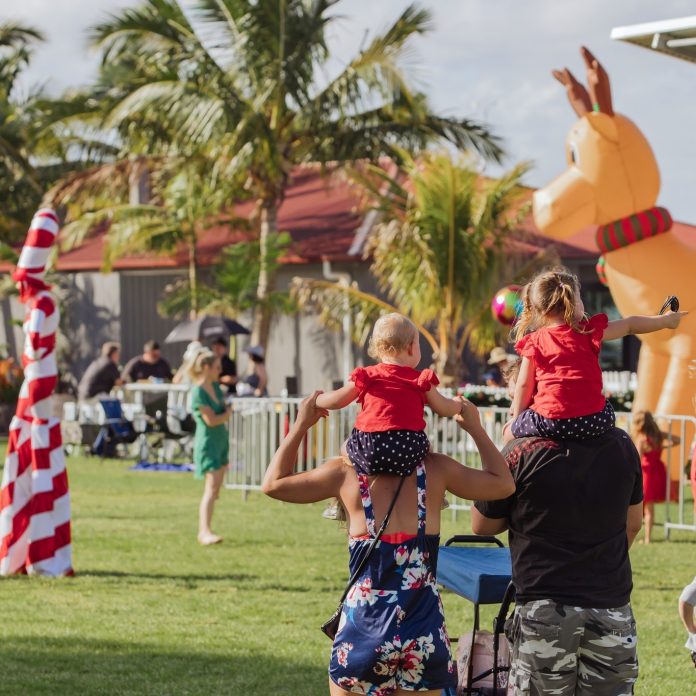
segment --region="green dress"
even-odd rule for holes
[[[229,438],[226,424],[211,427],[205,424],[200,412],[200,406],[211,408],[216,415],[224,412],[226,407],[220,386],[216,381],[213,385],[217,400],[213,400],[206,390],[200,386],[193,386],[191,393],[192,399],[191,404],[196,426],[194,442],[194,450],[195,478],[203,478],[205,474],[219,469],[227,465],[229,457]]]

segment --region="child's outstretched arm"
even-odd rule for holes
[[[359,391],[353,382],[349,381],[347,384],[339,389],[320,394],[316,400],[316,406],[321,409],[336,410],[343,408],[353,402],[358,397]]]
[[[431,409],[438,415],[444,417],[452,417],[460,414],[462,407],[462,401],[446,397],[438,391],[436,387],[432,386],[426,394],[426,400]]]
[[[631,316],[621,319],[609,322],[607,328],[604,332],[603,336],[603,340],[612,340],[620,338],[630,334],[642,334],[649,333],[665,329],[677,329],[682,318],[689,313],[684,311],[678,312],[669,312],[663,315],[649,316]]]
[[[535,377],[535,367],[533,359],[524,356],[521,361],[519,373],[516,383],[514,395],[511,408],[511,414],[513,419],[520,415],[530,405],[536,384]]]

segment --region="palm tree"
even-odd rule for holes
[[[143,143],[142,153],[156,156],[196,152],[206,158],[216,179],[234,183],[256,201],[260,263],[256,293],[253,341],[266,345],[273,305],[265,300],[274,291],[273,239],[278,233],[277,216],[294,168],[306,162],[343,163],[365,158],[375,160],[384,155],[398,156],[397,145],[417,152],[434,140],[446,140],[461,149],[471,148],[496,161],[502,153],[497,140],[484,126],[472,120],[445,118],[432,113],[423,95],[412,90],[400,65],[412,37],[430,28],[430,13],[410,4],[384,33],[373,38],[336,76],[325,80],[329,55],[325,31],[337,18],[329,12],[340,0],[198,0],[194,10],[184,13],[182,0],[144,0],[139,7],[122,11],[94,29],[94,43],[104,51],[100,93],[108,95],[109,107],[103,126],[137,134],[141,124],[160,124],[163,130]]]
[[[170,254],[183,247],[187,255],[188,275],[185,297],[191,314],[194,318],[199,308],[198,265],[196,243],[207,222],[220,223],[216,216],[231,196],[226,184],[207,175],[207,163],[201,159],[171,158],[162,162],[151,161],[147,163],[153,174],[149,179],[151,203],[113,203],[128,198],[128,189],[134,168],[131,162],[118,162],[75,174],[67,178],[51,193],[52,197],[68,207],[76,201],[80,213],[70,215],[75,218],[64,227],[62,234],[66,247],[79,246],[94,229],[105,230],[103,269],[109,271],[115,259],[128,253],[151,252],[162,254]]]
[[[317,309],[321,320],[327,325],[338,328],[346,311],[351,313],[354,341],[363,345],[377,317],[384,312],[395,311],[409,315],[431,347],[438,372],[451,378],[458,376],[462,352],[467,344],[478,353],[485,353],[504,336],[505,330],[492,319],[489,303],[499,286],[526,275],[539,264],[549,262],[549,251],[533,258],[514,253],[514,239],[522,236],[518,225],[529,210],[524,201],[529,195],[520,183],[528,165],[518,165],[498,179],[485,179],[470,165],[456,162],[447,154],[428,153],[417,160],[406,159],[404,175],[392,178],[381,168],[373,166],[354,174],[366,187],[383,220],[373,231],[365,252],[372,259],[371,270],[386,298],[381,299],[350,286],[346,287],[325,281],[301,278],[295,279],[294,292],[300,304]]]

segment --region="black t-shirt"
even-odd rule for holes
[[[617,428],[601,437],[584,441],[554,441],[537,438],[518,439],[508,444],[503,452],[516,483],[516,491],[510,498],[499,501],[476,501],[475,506],[485,517],[497,519],[505,518],[508,524],[514,583],[518,603],[548,598],[563,604],[591,608],[610,608],[622,606],[629,602],[632,588],[632,576],[626,532],[627,508],[643,500],[640,457],[628,435]]]
[[[224,355],[220,358],[221,370],[220,376],[227,376],[236,377],[237,373],[235,361],[228,356]]]
[[[100,357],[91,363],[87,368],[78,386],[78,397],[83,400],[90,398],[102,393],[108,394],[114,386],[116,382],[120,377],[120,372],[118,367],[109,357]]]
[[[172,376],[171,368],[165,359],[161,358],[156,362],[152,363],[146,362],[141,356],[137,356],[129,361],[124,368],[123,375],[124,381],[129,382],[135,382],[152,378],[156,378],[166,380],[170,380]]]

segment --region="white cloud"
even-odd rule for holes
[[[679,219],[696,222],[693,124],[696,120],[696,66],[608,39],[611,27],[693,14],[693,0],[588,0],[569,2],[551,0],[432,0],[422,3],[433,11],[435,29],[427,36],[414,42],[418,54],[408,70],[425,88],[436,108],[447,113],[478,118],[491,124],[505,140],[511,161],[529,159],[537,163],[529,181],[542,185],[559,173],[564,163],[563,140],[574,118],[562,89],[550,76],[551,69],[567,66],[580,78],[584,73],[578,51],[580,44],[587,44],[604,64],[612,79],[615,107],[638,123],[652,143],[661,167],[663,182],[661,199]],[[23,0],[9,11],[4,0],[0,20],[15,18],[37,25],[48,34],[49,43],[38,51],[29,76],[33,82],[48,82],[54,92],[88,81],[95,73],[98,58],[86,50],[86,30],[109,13],[134,4],[134,0]],[[406,0],[344,0],[333,10],[346,19],[331,29],[329,40],[336,57],[334,67],[350,58],[363,41],[366,32],[382,31],[407,5]]]

